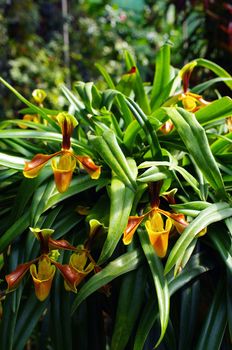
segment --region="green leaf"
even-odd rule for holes
[[[11,130],[2,130],[0,133],[0,139],[3,138],[3,139],[7,138],[23,138],[40,139],[48,141],[51,141],[62,142],[62,135],[58,133],[42,131],[28,130],[9,129]],[[81,150],[82,152],[89,148],[88,147],[88,146],[82,144],[76,140],[75,139],[71,139],[72,146],[74,146]]]
[[[123,255],[111,262],[104,268],[99,272],[89,279],[80,290],[77,295],[73,303],[72,312],[74,312],[78,307],[87,297],[100,288],[113,280],[119,276],[133,270],[137,269],[140,264],[142,260],[141,253],[139,250],[134,250],[131,252],[129,252]]]
[[[111,256],[122,235],[123,232],[126,227],[133,203],[135,195],[134,191],[127,187],[125,185],[118,177],[114,176],[112,178],[110,193],[111,204],[110,206],[109,227],[107,237],[102,250],[100,258],[98,263],[101,264]],[[135,178],[137,174],[137,167],[135,161],[129,158],[128,163],[134,174]]]
[[[200,335],[199,334],[198,342],[195,348],[197,350],[221,350],[221,344],[225,330],[227,321],[226,316],[226,304],[225,285],[224,281],[219,280],[218,284],[217,289],[210,307],[207,315]]]
[[[231,297],[232,293],[232,286],[231,271],[227,270],[227,286],[226,290],[227,306],[227,313],[228,327],[229,331],[230,339],[232,339],[232,301]]]
[[[209,237],[215,247],[221,256],[221,257],[227,266],[229,271],[232,273],[232,252],[231,248],[232,244],[232,234],[229,234],[225,228],[220,225],[217,226],[209,232]]]
[[[180,322],[180,330],[178,340],[179,338],[179,343],[178,350],[185,350],[189,348],[189,344],[192,344],[195,339],[197,321],[199,309],[200,291],[200,283],[198,279],[192,283],[184,288],[181,294],[181,299]]]
[[[200,275],[214,268],[214,261],[209,260],[209,255],[202,253],[198,253],[193,255],[188,263],[184,269],[180,272],[178,276],[174,278],[172,274],[167,276],[170,295],[172,295],[180,289],[185,286],[195,278]],[[144,344],[149,333],[154,323],[158,317],[158,310],[156,302],[153,295],[151,295],[148,300],[141,315],[140,320],[135,338],[135,341],[133,350],[139,350],[143,349]]]
[[[28,299],[25,302],[23,306],[23,312],[19,313],[19,316],[17,320],[14,339],[14,348],[18,350],[23,350],[26,344],[36,325],[41,317],[47,306],[47,302],[42,303],[37,300],[33,292]]]
[[[151,150],[152,156],[155,158],[162,159],[162,154],[161,149],[157,135],[155,130],[147,117],[141,109],[132,99],[128,98],[125,99],[125,100],[128,106],[136,119],[144,131]]]
[[[159,316],[161,328],[161,333],[155,347],[157,347],[161,342],[163,338],[168,324],[169,316],[169,303],[170,303],[168,286],[166,278],[164,276],[163,267],[160,260],[155,253],[153,247],[150,242],[149,237],[146,231],[140,231],[139,236],[143,250],[150,268],[155,287],[158,301],[159,311]]]
[[[215,84],[219,82],[227,82],[231,83],[232,82],[232,78],[224,78],[221,77],[217,78],[211,79],[207,81],[197,85],[191,89],[191,92],[198,94],[200,94],[204,91],[211,87]]]
[[[204,130],[195,118],[193,114],[188,112],[181,108],[171,108],[165,108],[166,112],[172,120],[188,151],[203,174],[204,176],[216,192],[217,195],[227,198],[227,194],[225,190],[222,178],[219,169],[210,149],[206,134]]]
[[[135,99],[139,106],[140,106],[144,113],[149,115],[151,112],[150,106],[147,95],[146,95],[143,83],[138,69],[135,61],[131,55],[127,50],[125,53],[125,60],[128,71],[134,66],[136,70],[134,74],[135,74],[134,86],[133,88],[135,95]]]
[[[215,63],[206,59],[201,58],[193,60],[197,62],[197,66],[205,67],[206,68],[210,70],[220,77],[224,78],[231,78],[231,75],[224,69]],[[232,88],[232,82],[230,81],[225,81],[225,84],[230,88]]]
[[[170,205],[172,209],[174,209],[175,212],[194,217],[198,216],[198,215],[201,211],[205,209],[211,205],[211,203],[202,201],[192,201],[194,202],[190,202],[179,204]]]
[[[192,256],[183,270],[181,270],[177,276],[175,276],[170,272],[167,276],[168,284],[171,297],[174,294],[183,287],[184,287],[195,278],[198,276],[215,268],[215,261],[205,252],[200,252],[202,253],[197,253],[193,255]]]
[[[158,167],[154,166],[153,166],[147,170],[142,174],[138,177],[137,181],[139,182],[143,182],[147,183],[150,182],[154,182],[169,178],[171,177],[171,173],[169,171],[165,170],[161,171]]]
[[[122,181],[129,187],[133,190],[136,188],[136,184],[134,175],[131,170],[123,153],[121,149],[118,144],[117,140],[114,133],[110,131],[104,131],[101,136],[91,136],[90,139],[91,142],[97,151],[112,170],[120,179]]]
[[[0,153],[0,165],[4,166],[8,168],[19,170],[23,171],[25,163],[25,159],[24,158],[8,155],[9,154]]]
[[[133,329],[135,325],[141,310],[142,305],[144,301],[144,291],[146,280],[146,274],[144,270],[141,266],[140,268],[124,276],[121,286],[120,292],[118,300],[116,319],[112,337],[111,350],[121,350],[125,349]]]
[[[164,44],[158,52],[156,58],[156,66],[154,80],[151,93],[151,110],[153,111],[159,107],[167,98],[169,95],[170,91],[166,91],[164,95],[163,93],[168,84],[170,80],[170,45],[168,44]]]
[[[197,119],[200,124],[205,125],[214,121],[227,117],[231,116],[232,112],[232,100],[230,97],[226,96],[227,97],[223,97],[218,100],[214,101],[205,107],[198,110],[195,114]]]
[[[229,133],[225,135],[220,135],[220,138],[211,144],[211,149],[212,153],[216,155],[225,151],[225,149],[231,145],[232,139],[232,132]]]
[[[75,82],[74,87],[75,89],[78,93],[88,112],[91,113],[98,114],[93,105],[94,103],[98,102],[98,105],[100,105],[101,99],[100,93],[96,94],[96,87],[94,91],[94,87],[93,82],[91,82],[85,83],[80,81],[76,83]],[[95,92],[95,94],[93,97],[93,93]]]
[[[11,227],[1,236],[0,241],[0,252],[3,252],[6,247],[17,237],[21,234],[22,234],[25,229],[29,226],[30,222],[30,215],[29,211],[26,211],[19,219],[15,221]]]
[[[68,189],[65,193],[60,193],[56,190],[54,191],[47,202],[45,207],[44,210],[45,211],[50,208],[54,205],[64,200],[69,197],[87,190],[87,189],[100,185],[107,184],[105,183],[109,181],[102,177],[101,177],[97,180],[95,180],[91,179],[89,175],[78,175],[73,178],[71,184]]]
[[[211,224],[215,222],[220,221],[232,215],[232,208],[230,208],[229,204],[225,203],[216,203],[205,209],[190,223],[181,235],[172,249],[169,255],[167,260],[165,269],[165,273],[168,273],[177,262],[180,256],[184,256],[183,255],[185,251],[201,230],[202,230]]]
[[[102,75],[107,83],[110,89],[114,89],[116,88],[114,83],[110,76],[106,70],[104,66],[98,63],[95,64],[95,65]]]
[[[31,225],[32,227],[36,227],[36,225],[41,215],[44,211],[44,209],[52,194],[54,190],[55,186],[54,180],[52,179],[51,181],[47,182],[38,188],[34,193],[34,194],[31,205]]]

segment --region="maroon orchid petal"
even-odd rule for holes
[[[61,240],[55,240],[50,237],[49,238],[49,243],[48,241],[49,247],[49,248],[54,249],[59,249],[75,251],[78,249],[72,245],[67,241],[63,239]]]
[[[79,282],[80,276],[80,274],[73,268],[69,265],[65,264],[66,265],[63,265],[57,262],[53,261],[54,266],[55,265],[62,275],[66,283],[71,291],[75,292],[77,291],[76,287]]]
[[[58,155],[62,152],[60,151],[50,155],[40,154],[35,155],[33,159],[30,161],[25,163],[25,165],[23,173],[25,177],[30,178],[34,178],[38,175],[40,171],[45,165],[49,160]]]
[[[90,157],[84,156],[78,156],[78,155],[74,157],[80,162],[82,166],[88,173],[92,179],[98,179],[101,173],[101,166],[96,165]]]
[[[6,282],[7,280],[8,287],[7,291],[12,291],[16,289],[30,267],[37,259],[23,264],[18,265],[16,269],[12,272],[9,274],[5,276]]]
[[[134,234],[138,227],[142,221],[144,219],[145,215],[141,216],[130,216],[128,222],[127,226],[124,232],[123,239],[123,243],[126,245],[130,244],[132,240]]]

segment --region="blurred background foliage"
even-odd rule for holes
[[[220,2],[215,0],[200,1],[196,0],[92,0],[49,0],[26,0],[22,1],[12,0],[0,0],[0,66],[1,76],[7,80],[20,92],[25,96],[29,97],[35,88],[44,88],[48,94],[48,103],[55,108],[64,108],[65,101],[59,91],[59,86],[64,83],[70,86],[71,82],[79,80],[94,81],[99,85],[105,85],[95,65],[96,62],[104,65],[109,73],[118,78],[127,70],[121,64],[125,48],[136,57],[139,68],[145,81],[151,80],[153,75],[156,52],[164,42],[169,41],[173,43],[172,65],[178,67],[196,57],[205,57],[213,60],[230,71],[232,48],[232,25],[231,18],[232,8],[228,0]],[[22,105],[1,85],[0,90],[0,118],[13,118]],[[195,80],[201,80],[202,76],[195,76]]]

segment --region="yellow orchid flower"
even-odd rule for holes
[[[194,112],[193,113],[211,103],[203,99],[201,95],[195,94],[190,92],[186,92],[186,93],[181,94],[179,98],[183,106],[183,108],[190,112]]]
[[[18,265],[16,269],[5,277],[6,281],[8,285],[7,292],[10,292],[16,289],[29,269],[33,280],[36,296],[40,301],[44,301],[48,296],[50,292],[54,276],[57,268],[59,270],[70,290],[76,292],[76,285],[79,280],[79,274],[73,267],[67,264],[63,265],[58,262],[54,259],[60,255],[56,250],[55,255],[53,249],[62,249],[76,251],[76,248],[70,244],[65,240],[55,240],[51,238],[51,234],[55,231],[48,229],[31,228],[31,230],[39,241],[41,255],[37,258],[28,262]]]
[[[40,107],[47,96],[46,92],[44,90],[40,89],[35,89],[34,91],[33,89],[32,95],[36,103],[40,105]]]
[[[76,155],[73,151],[71,147],[71,135],[75,126],[77,125],[77,120],[72,116],[67,113],[63,112],[57,116],[57,120],[61,128],[63,138],[62,143],[61,150],[52,154],[48,155],[44,154],[39,154],[35,155],[31,161],[25,163],[25,165],[23,173],[25,177],[30,178],[35,178],[39,173],[44,166],[52,159],[52,164],[51,164],[57,189],[61,193],[65,192],[68,188],[72,179],[72,176],[77,164],[80,164],[89,174],[92,179],[98,179],[100,175],[101,171],[101,167],[96,165],[90,157],[86,156]]]
[[[182,233],[188,223],[185,219],[184,215],[180,214],[172,213],[163,210],[157,207],[154,207],[149,211],[145,214],[141,216],[133,216],[129,217],[127,226],[124,232],[123,237],[123,243],[126,245],[130,244],[137,229],[140,224],[142,223],[143,219],[149,215],[149,219],[146,221],[145,226],[149,236],[151,244],[153,245],[154,249],[159,257],[164,257],[167,251],[168,245],[169,234],[173,226],[174,226],[179,233]],[[166,217],[166,221],[165,226],[163,220],[162,215]]]

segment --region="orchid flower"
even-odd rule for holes
[[[76,248],[70,244],[65,240],[55,240],[51,238],[51,234],[55,231],[48,229],[30,228],[40,242],[40,247],[41,255],[37,258],[25,263],[21,264],[12,272],[5,277],[8,285],[7,293],[16,289],[27,272],[30,271],[33,280],[36,296],[40,301],[44,301],[48,296],[50,292],[54,276],[57,268],[60,271],[66,283],[73,292],[76,292],[76,285],[79,278],[78,272],[71,266],[67,264],[63,265],[57,262],[55,259],[54,249],[62,249],[76,251]]]
[[[164,257],[167,251],[169,236],[171,230],[173,226],[176,228],[179,233],[182,233],[185,228],[188,224],[184,217],[184,215],[180,214],[171,213],[163,210],[157,207],[155,207],[142,216],[133,216],[129,217],[128,223],[123,236],[123,243],[126,245],[130,244],[137,229],[144,219],[145,217],[149,216],[149,217],[145,224],[145,227],[148,233],[150,241],[159,257]],[[166,223],[164,224],[163,216],[166,217]]]
[[[76,119],[71,115],[67,113],[63,112],[57,115],[57,121],[61,128],[63,138],[62,143],[61,150],[52,154],[48,155],[44,154],[39,154],[35,155],[31,161],[25,163],[24,171],[23,172],[24,176],[28,178],[32,178],[36,177],[44,166],[52,159],[52,167],[57,190],[62,193],[66,191],[70,184],[74,170],[78,163],[82,167],[88,172],[92,179],[98,179],[101,171],[101,167],[96,165],[90,157],[86,156],[76,155],[73,151],[71,147],[71,135],[77,123]]]

